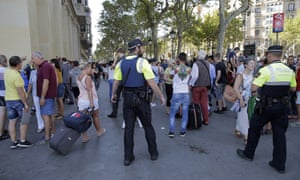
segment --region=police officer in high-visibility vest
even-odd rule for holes
[[[282,54],[282,46],[276,46],[268,47],[266,59],[267,58],[268,65],[259,70],[257,76],[254,80],[252,86],[252,91],[254,94],[257,90],[257,98],[254,113],[250,121],[250,127],[248,133],[248,141],[244,150],[237,149],[238,156],[246,160],[252,161],[254,157],[255,152],[260,136],[261,129],[267,122],[271,121],[273,133],[273,159],[269,163],[270,166],[280,173],[285,173],[286,153],[286,138],[285,134],[288,127],[289,98],[289,91],[296,91],[296,86],[295,73],[287,66],[280,61]]]
[[[128,42],[129,55],[115,67],[114,78],[115,80],[113,86],[112,103],[118,98],[116,94],[117,88],[121,82],[123,86],[123,94],[124,98],[123,107],[123,117],[125,121],[124,142],[124,152],[125,150],[124,159],[124,165],[126,166],[130,165],[135,158],[133,150],[134,144],[134,129],[136,118],[139,117],[145,130],[145,134],[148,145],[148,150],[150,154],[150,159],[155,161],[158,157],[158,152],[157,148],[155,131],[152,125],[151,120],[151,109],[150,104],[151,98],[148,92],[150,86],[152,90],[158,94],[162,103],[165,104],[165,99],[162,93],[154,80],[154,75],[150,65],[146,59],[142,58],[144,50],[144,44],[140,39],[136,39]]]

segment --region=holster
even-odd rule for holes
[[[150,103],[153,95],[153,90],[149,87],[147,87],[146,90],[140,90],[139,93],[140,98],[145,99],[146,102],[149,103]]]
[[[266,103],[265,104],[266,100],[265,97],[261,97],[256,99],[256,103],[254,109],[254,113],[256,113],[258,115],[264,114],[263,113],[265,109]]]

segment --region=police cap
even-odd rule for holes
[[[135,39],[129,42],[128,43],[128,49],[132,49],[137,47],[140,46],[144,46],[147,44],[143,42],[139,39]]]
[[[267,53],[276,52],[282,52],[283,48],[282,46],[278,45],[274,45],[272,46],[271,46],[268,48]]]

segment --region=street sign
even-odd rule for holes
[[[273,33],[276,33],[283,32],[284,28],[284,13],[275,13],[273,16]]]

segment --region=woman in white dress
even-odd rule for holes
[[[248,59],[250,60],[245,61],[244,66],[245,64],[245,70],[240,74],[236,77],[234,84],[234,90],[238,98],[238,100],[240,104],[240,109],[237,114],[237,118],[236,125],[235,134],[244,137],[244,142],[246,145],[247,141],[248,131],[249,125],[249,121],[247,111],[247,102],[251,95],[251,87],[253,79],[253,71],[255,67],[255,61],[252,59]]]

